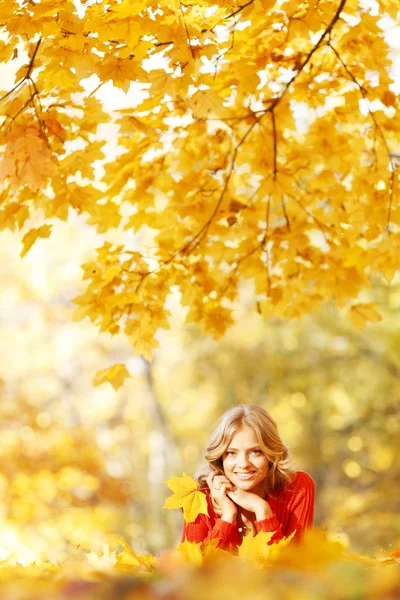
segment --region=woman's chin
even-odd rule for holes
[[[244,491],[248,491],[252,489],[255,485],[255,483],[250,481],[237,481],[236,483],[235,481],[235,486],[240,489]]]

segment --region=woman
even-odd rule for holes
[[[239,405],[223,414],[213,433],[205,455],[208,465],[197,477],[200,490],[206,495],[209,515],[199,514],[193,523],[184,523],[182,540],[199,543],[219,538],[218,547],[235,553],[244,536],[264,531],[273,533],[269,545],[294,533],[294,539],[299,542],[305,530],[313,525],[315,485],[313,479],[305,472],[292,470],[287,449],[279,436],[276,424],[267,411],[257,405]]]

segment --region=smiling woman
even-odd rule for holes
[[[208,464],[197,476],[199,488],[207,497],[208,515],[200,514],[193,523],[184,523],[182,538],[195,543],[218,539],[218,548],[236,552],[245,534],[256,534],[262,531],[273,533],[269,545],[294,533],[293,540],[300,541],[305,530],[313,525],[315,486],[313,479],[306,472],[292,470],[288,452],[279,435],[276,424],[267,411],[257,405],[240,405],[229,410],[222,415],[213,433],[205,454]]]

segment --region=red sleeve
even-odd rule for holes
[[[275,532],[268,543],[269,544],[280,541],[284,537],[283,534],[281,525],[278,520],[275,514],[263,520],[255,521],[256,532],[259,533],[260,531],[269,532]]]
[[[303,535],[305,530],[313,525],[314,512],[315,484],[311,476],[303,472],[298,472],[293,487],[288,503],[289,518],[284,532],[280,523],[275,515],[255,523],[257,533],[260,531],[275,532],[269,543],[277,542],[283,538],[289,536],[295,531],[294,540],[300,541]]]
[[[216,547],[230,551],[234,550],[240,542],[240,536],[238,531],[237,522],[231,523],[225,521],[218,517],[213,524],[211,518],[203,514],[199,514],[195,521],[188,523],[185,520],[181,539],[182,543],[186,539],[190,542],[200,543],[209,541],[215,539],[220,539]],[[214,512],[208,494],[206,494],[208,503],[209,512],[210,516]]]
[[[203,515],[199,515],[195,522],[189,523],[184,522],[182,537],[182,542],[186,539],[190,542],[200,543],[203,542],[207,542],[214,539],[219,539],[217,546],[219,548],[230,551],[236,548],[240,542],[240,538],[236,521],[232,524],[221,519],[217,519],[213,527],[210,528]]]

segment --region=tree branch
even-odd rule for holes
[[[289,81],[279,96],[274,99],[268,107],[257,116],[240,140],[234,150],[228,174],[225,181],[221,194],[210,216],[197,233],[186,243],[179,249],[173,253],[169,259],[160,263],[158,267],[144,276],[138,287],[142,285],[144,279],[149,275],[170,264],[180,255],[188,252],[191,247],[192,252],[202,241],[207,234],[211,224],[219,210],[225,196],[235,165],[236,158],[238,151],[256,125],[259,124],[263,117],[269,112],[273,113],[274,108],[276,107],[290,87],[309,62],[314,54],[320,47],[325,39],[331,32],[341,13],[346,3],[346,0],[341,0],[338,8],[335,14],[315,45],[308,54],[296,73]],[[268,236],[269,221],[270,199],[267,206],[267,222],[266,233],[261,243],[265,244]],[[267,287],[269,292],[271,283],[269,273],[269,256],[266,245],[265,249],[267,256],[267,266],[268,276]],[[309,215],[317,222],[325,237],[322,225],[312,214]],[[182,13],[183,14],[181,0],[179,0]],[[184,22],[188,36],[189,35],[187,29],[185,21]],[[304,211],[308,211],[301,205]],[[239,10],[243,10],[244,6]]]
[[[275,114],[274,110],[271,110],[272,127],[273,131],[273,180],[276,180],[277,174],[277,136],[276,123]]]
[[[232,17],[239,13],[254,2],[254,0],[249,0],[247,3],[241,6],[236,10],[230,14],[223,18],[226,19],[230,18]]]
[[[37,43],[35,47],[34,51],[29,64],[27,73],[24,79],[28,79],[30,78],[36,56],[39,49],[40,45],[42,41],[42,38],[40,38]]]
[[[188,43],[191,53],[193,59],[195,59],[195,57],[193,49],[189,32],[186,21],[184,16],[183,7],[181,0],[179,0],[180,10],[181,10],[182,18],[186,32]]]
[[[389,192],[389,204],[387,212],[387,220],[385,229],[390,235],[390,228],[389,230],[393,202],[394,188],[395,166],[387,141],[379,124],[376,119],[375,114],[371,111],[368,96],[364,88],[357,79],[344,62],[338,51],[333,47],[331,42],[329,40],[327,45],[328,45],[334,53],[345,71],[358,88],[362,97],[365,101],[369,115],[373,123],[381,138],[388,156],[389,162],[391,169]]]

